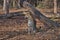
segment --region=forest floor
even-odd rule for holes
[[[37,28],[41,27],[41,30],[38,32],[34,34],[29,34],[27,33],[27,29],[28,27],[27,27],[27,19],[26,20],[24,16],[17,16],[14,19],[0,19],[0,40],[60,40],[60,28],[57,27],[57,28],[55,28],[54,27],[46,30],[46,28],[47,26],[42,23],[42,22],[40,22],[39,20],[37,20]],[[15,9],[14,10],[12,9],[10,12],[17,12],[17,11],[16,11],[17,9],[16,10]],[[46,10],[40,10],[42,13],[47,13],[45,12]],[[26,11],[26,9],[20,9],[18,10],[18,13],[20,10]],[[57,19],[58,22],[60,23],[60,19]],[[50,12],[47,8],[48,12]],[[3,13],[3,12],[0,12],[0,13]],[[52,19],[55,20],[55,19]],[[13,10],[13,11],[12,10]],[[50,14],[49,14],[50,15]]]

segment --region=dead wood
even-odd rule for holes
[[[48,25],[50,26],[48,27],[60,27],[60,25],[58,23],[51,20],[45,16],[41,13],[40,14],[40,10],[39,12],[35,7],[28,3],[29,2],[24,1],[23,4],[23,5],[25,8],[29,8],[29,12],[33,13],[31,14],[35,16],[39,19],[39,20],[47,24]]]
[[[5,14],[1,14],[0,17],[0,19],[6,18],[10,18],[18,16],[26,16],[22,13],[24,12],[15,12],[13,13]]]

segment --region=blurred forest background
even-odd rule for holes
[[[59,3],[60,5],[60,0],[6,0],[4,1],[9,1],[8,5],[9,3],[9,9],[19,9],[23,8],[22,4],[23,6],[23,1],[27,1],[33,5],[34,6],[41,9],[45,9],[45,11],[48,11],[46,9],[49,9],[51,11],[52,10],[53,12],[54,7],[55,7],[56,10],[54,11],[58,10],[59,11],[60,7]],[[4,7],[4,2],[3,1],[5,0],[0,0],[0,9],[1,11]],[[54,5],[55,5],[55,6],[54,6]]]

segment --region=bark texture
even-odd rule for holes
[[[9,12],[9,0],[4,0],[3,11],[4,9],[5,14],[8,14]]]
[[[32,15],[36,16],[39,20],[47,24],[48,25],[50,26],[48,27],[60,27],[60,25],[57,23],[51,20],[45,16],[41,13],[40,14],[40,10],[39,12],[35,7],[28,3],[29,2],[24,1],[23,5],[25,8],[29,8],[29,12],[30,11]]]

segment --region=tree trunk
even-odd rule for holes
[[[57,0],[54,0],[54,13],[57,14]]]
[[[18,0],[18,5],[20,8],[20,0]]]
[[[21,6],[20,5],[20,0],[18,0],[17,5],[18,10]]]
[[[13,5],[14,9],[16,5],[15,2],[17,0],[13,0]]]
[[[40,14],[40,10],[39,12],[35,7],[28,3],[29,2],[24,1],[23,5],[25,8],[29,8],[29,12],[30,11],[32,15],[36,16],[39,20],[47,24],[48,25],[50,26],[48,27],[60,27],[60,25],[57,23],[49,19],[41,13]]]
[[[3,10],[5,13],[6,14],[10,13],[9,12],[9,0],[4,0]]]

